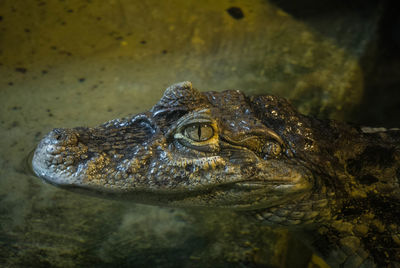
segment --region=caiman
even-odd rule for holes
[[[331,120],[322,120],[300,114],[287,100],[274,96],[246,96],[239,91],[231,90],[220,92],[201,92],[193,88],[191,82],[183,82],[168,87],[162,98],[149,111],[133,116],[112,120],[94,128],[80,127],[69,129],[56,128],[46,135],[37,147],[32,162],[34,172],[48,182],[61,187],[114,196],[142,203],[184,207],[213,207],[232,209],[247,213],[257,221],[303,230],[308,244],[332,267],[400,267],[400,149],[400,130],[364,128]]]

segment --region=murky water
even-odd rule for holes
[[[30,81],[17,87],[7,87],[1,93],[1,100],[7,99],[2,108],[2,142],[0,185],[0,263],[7,267],[46,266],[57,267],[89,266],[104,267],[126,267],[147,265],[160,267],[193,266],[197,267],[266,264],[276,266],[284,265],[287,253],[290,249],[288,242],[290,238],[286,232],[275,232],[266,227],[255,226],[229,211],[192,211],[147,206],[85,196],[59,189],[43,182],[31,173],[29,165],[30,154],[42,136],[53,127],[87,125],[93,125],[126,114],[125,109],[134,112],[148,108],[162,92],[159,90],[154,92],[130,90],[131,99],[124,97],[124,104],[113,104],[115,96],[111,95],[95,100],[98,95],[109,94],[106,87],[93,93],[92,97],[81,96],[91,89],[84,89],[83,82],[75,81],[73,88],[69,83],[53,88],[51,78],[46,77],[36,81]],[[40,83],[47,84],[48,78],[51,82],[45,87],[36,85]],[[37,94],[31,90],[42,91]]]
[[[358,19],[348,14],[342,19],[351,18],[353,30],[358,32],[357,38],[349,41],[335,40],[335,35],[343,36],[338,25],[345,24],[340,20],[331,20],[332,26],[322,31],[313,27],[314,18],[306,18],[301,21],[278,6],[267,1],[178,1],[108,1],[102,5],[86,1],[17,1],[7,0],[0,3],[0,267],[132,267],[149,266],[164,267],[267,266],[274,267],[307,266],[311,253],[285,231],[272,230],[264,226],[256,226],[246,219],[229,211],[185,210],[147,206],[85,196],[65,191],[44,183],[29,172],[29,155],[43,136],[54,127],[94,126],[108,120],[149,109],[160,97],[167,85],[190,79],[199,90],[241,89],[249,94],[273,93],[292,98],[302,111],[343,119],[358,102],[362,94],[362,70],[358,61],[372,37],[378,15]],[[234,6],[234,13],[227,11]]]

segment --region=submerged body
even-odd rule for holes
[[[94,128],[54,129],[41,141],[36,150],[32,162],[35,173],[49,182],[62,187],[78,189],[130,199],[143,203],[187,207],[200,206],[236,209],[252,215],[257,220],[275,225],[283,225],[304,230],[308,235],[307,243],[331,266],[360,267],[398,267],[400,263],[400,130],[378,131],[371,129],[363,129],[334,121],[323,121],[299,114],[286,100],[272,96],[247,97],[239,91],[201,92],[194,89],[189,81],[170,86],[162,98],[150,111],[130,117],[113,120]]]

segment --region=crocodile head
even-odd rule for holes
[[[34,172],[46,181],[61,187],[76,189],[130,199],[143,203],[187,206],[227,207],[241,209],[254,209],[270,207],[306,195],[314,185],[313,173],[297,157],[305,147],[303,140],[304,134],[287,125],[289,121],[301,125],[294,111],[286,101],[272,96],[256,97],[249,98],[239,91],[209,92],[200,92],[193,88],[190,82],[183,82],[169,87],[161,99],[150,111],[130,117],[113,120],[94,128],[55,129],[45,136],[36,149],[32,162]]]

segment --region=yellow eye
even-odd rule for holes
[[[189,126],[184,129],[184,135],[188,138],[196,142],[201,142],[206,141],[213,137],[214,133],[214,132],[213,128],[209,125],[205,124],[194,124]]]

